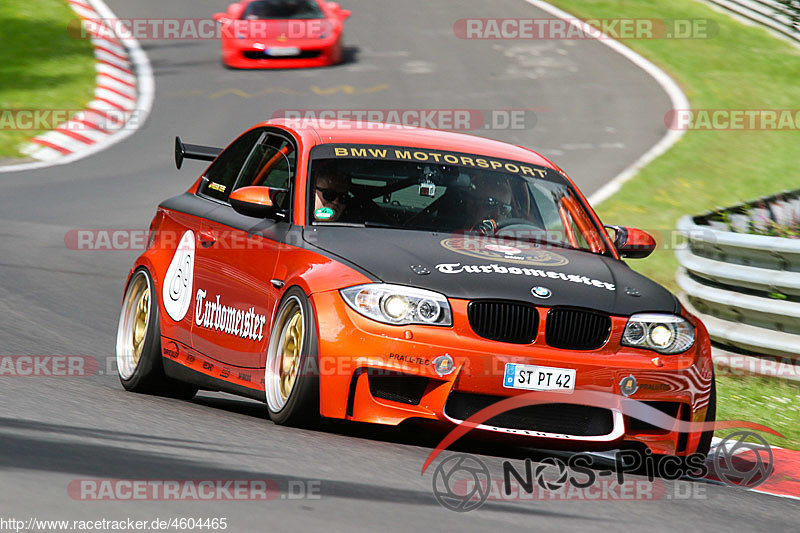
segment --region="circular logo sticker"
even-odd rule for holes
[[[631,374],[622,379],[619,383],[620,391],[625,397],[628,397],[635,393],[638,389],[638,385],[636,380],[634,376]]]
[[[515,246],[509,246],[499,243],[494,239],[476,236],[474,237],[453,237],[442,240],[440,245],[449,250],[461,254],[473,257],[516,264],[537,266],[556,267],[565,265],[569,263],[567,258],[556,253],[541,249],[532,243],[519,243]]]
[[[434,369],[438,375],[443,376],[447,375],[453,372],[455,368],[455,364],[453,358],[449,354],[445,354],[442,356],[440,356],[434,359],[432,362]]]
[[[177,248],[164,278],[162,298],[166,312],[174,321],[179,322],[185,317],[192,299],[193,273],[195,250],[195,238],[193,233],[190,229],[184,233]]]
[[[328,220],[334,216],[334,210],[330,208],[324,207],[316,210],[314,214],[317,220]]]

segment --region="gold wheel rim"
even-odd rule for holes
[[[147,326],[149,321],[150,303],[150,292],[149,287],[145,280],[139,278],[136,289],[138,293],[133,308],[133,326],[131,329],[132,356],[134,365],[138,365],[144,347],[144,343],[147,331]]]
[[[279,367],[279,391],[283,400],[286,401],[291,393],[297,378],[299,364],[301,357],[302,342],[304,330],[302,311],[297,307],[285,323],[283,332],[278,350],[281,360]]]

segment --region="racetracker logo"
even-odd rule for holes
[[[181,231],[160,230],[152,231],[145,229],[71,229],[64,236],[64,244],[68,249],[78,251],[127,251],[131,250],[142,251],[151,248],[174,251],[179,245],[181,239],[185,232]],[[275,242],[266,237],[263,238],[256,233],[236,230],[220,230],[214,232],[215,240],[214,247],[218,250],[275,250]],[[299,232],[287,239],[285,244],[298,245],[303,238]],[[304,237],[313,241],[314,235]]]
[[[0,109],[0,131],[48,131],[58,128],[73,132],[90,131],[116,131],[123,127],[136,129],[140,124],[140,114],[136,111],[128,111],[112,109],[97,110],[53,109]]]
[[[641,19],[619,18],[595,19],[539,19],[517,18],[461,18],[452,25],[455,36],[460,39],[495,40],[575,40],[598,39],[635,40],[671,39],[709,39],[719,34],[719,27],[715,21],[708,19]]]
[[[218,22],[212,19],[188,18],[108,19],[72,19],[67,26],[68,34],[75,39],[87,39],[98,37],[115,40],[119,38],[133,38],[141,41],[156,40],[204,40],[235,39],[240,41],[256,39],[268,40],[281,39],[304,39],[309,38],[322,39],[333,31],[333,27],[329,21],[320,19],[306,20],[226,20]]]
[[[85,501],[269,501],[279,499],[321,499],[321,481],[315,480],[236,479],[174,480],[142,479],[75,479],[68,484],[67,493],[71,499]]]
[[[283,109],[275,111],[272,115],[271,119],[285,119],[290,126],[298,128],[311,126],[329,129],[398,129],[398,127],[418,127],[441,130],[458,131],[493,130],[532,130],[538,121],[535,112],[545,109],[461,109]]]
[[[763,131],[793,131],[800,130],[800,110],[796,109],[676,109],[668,112],[664,118],[665,125],[670,129],[680,131],[694,130],[699,131],[746,131],[750,130]]]
[[[92,356],[56,355],[6,355],[0,357],[0,378],[5,377],[82,377],[94,375],[98,370],[98,361]]]

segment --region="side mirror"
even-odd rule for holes
[[[656,248],[656,244],[655,240],[651,235],[644,231],[639,229],[621,226],[604,226],[608,230],[610,235],[613,231],[612,237],[616,248],[621,257],[632,258],[644,258],[649,256]]]
[[[274,203],[274,198],[278,193],[287,192],[285,189],[272,188],[261,186],[246,186],[235,190],[229,195],[229,200],[233,209],[237,212],[247,216],[259,218],[275,217],[282,218],[285,216]]]
[[[327,6],[334,15],[341,20],[345,20],[347,18],[351,15],[351,11],[344,9],[337,3],[333,2],[328,2]]]
[[[215,13],[212,18],[216,21],[223,22],[227,19],[227,15],[224,13]]]
[[[228,6],[227,12],[227,18],[234,20],[240,19],[244,11],[244,6],[239,3],[233,3]]]

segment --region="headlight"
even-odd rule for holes
[[[622,345],[652,350],[664,354],[678,354],[691,348],[695,340],[695,329],[691,324],[681,317],[673,315],[661,314],[637,314],[630,317],[627,324],[621,341]]]
[[[383,284],[376,284],[361,285],[340,290],[340,293],[349,306],[362,315],[377,321],[394,325],[419,324],[446,326],[452,325],[452,313],[448,302],[445,296],[438,293],[422,289],[397,285]]]

